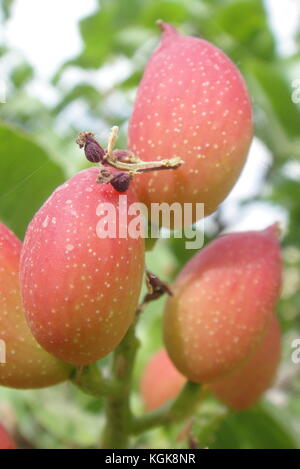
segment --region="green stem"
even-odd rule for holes
[[[130,406],[130,396],[132,384],[132,377],[136,354],[139,346],[139,341],[135,334],[136,320],[130,328],[122,341],[113,353],[111,369],[112,379],[103,378],[96,364],[77,369],[76,374],[71,377],[72,382],[85,392],[96,397],[103,396],[107,398],[106,407],[106,424],[102,441],[102,448],[113,449],[126,449],[129,445],[130,435],[136,435],[155,427],[181,422],[192,416],[196,408],[201,401],[200,397],[202,391],[199,385],[191,382],[187,383],[176,400],[156,411],[147,413],[139,417],[133,417]]]
[[[115,168],[120,170],[127,171],[132,174],[136,174],[138,173],[156,171],[161,170],[176,169],[183,164],[183,160],[178,157],[174,157],[174,158],[155,161],[145,162],[141,160],[139,163],[127,163],[113,159],[109,156],[107,156],[105,161],[111,166]]]
[[[132,420],[131,431],[134,434],[138,434],[155,427],[176,423],[178,423],[189,418],[194,412],[200,402],[201,388],[197,383],[188,382],[187,383],[178,397],[171,403],[157,410],[136,418]]]
[[[152,428],[173,423],[178,423],[191,417],[200,402],[201,389],[199,385],[191,382],[187,383],[176,400],[157,411],[148,413],[140,417],[133,416],[130,406],[130,397],[132,386],[132,378],[136,355],[139,345],[139,341],[136,336],[136,325],[139,315],[138,313],[136,319],[119,345],[113,353],[109,380],[103,377],[96,364],[77,369],[70,380],[88,394],[98,397],[102,396],[106,397],[106,425],[102,440],[102,448],[113,449],[125,449],[129,447],[130,435],[136,435]]]
[[[120,388],[119,384],[103,377],[99,369],[96,364],[92,364],[81,368],[76,368],[74,373],[71,377],[71,381],[77,386],[84,392],[95,397],[99,397],[104,396],[109,397],[114,396],[120,394]]]
[[[135,322],[128,331],[125,337],[113,354],[112,369],[112,374],[122,390],[120,394],[108,397],[106,408],[106,426],[103,437],[102,447],[112,449],[123,449],[128,448],[132,417],[130,406],[130,397],[132,376],[136,353],[139,346],[139,342],[135,333]]]

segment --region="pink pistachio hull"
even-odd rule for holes
[[[172,288],[174,296],[169,298],[166,305],[164,319],[164,338],[168,354],[179,371],[191,380],[197,382],[208,382],[221,378],[243,363],[258,344],[272,315],[279,294],[281,282],[281,270],[280,247],[277,239],[276,226],[274,225],[263,231],[228,234],[220,237],[202,250],[186,265],[177,278]]]
[[[183,36],[168,24],[164,24],[161,43],[148,62],[140,85],[129,125],[129,149],[146,161],[179,156],[186,162],[179,169],[136,176],[134,180],[140,199],[149,206],[151,202],[176,202],[205,203],[205,215],[212,213],[225,198],[237,180],[244,165],[252,138],[252,117],[251,104],[243,78],[237,68],[223,52],[213,45],[199,38]]]
[[[0,351],[4,352],[3,344],[5,347],[5,358],[0,365],[0,385],[22,389],[47,387],[68,379],[71,372],[70,366],[58,360],[41,348],[34,338],[27,324],[20,296],[19,277],[19,261],[22,244],[16,236],[4,225],[0,223],[0,338],[1,342]]]
[[[277,317],[273,316],[264,337],[255,352],[245,364],[223,380],[212,384],[211,389],[218,398],[235,410],[243,410],[254,405],[263,393],[273,384],[280,359],[281,352],[280,329]]]
[[[144,268],[144,244],[143,239],[124,238],[118,237],[119,231],[123,227],[123,221],[118,222],[119,208],[119,195],[113,187],[96,183],[98,168],[90,168],[77,174],[67,182],[56,190],[35,216],[30,224],[25,238],[21,263],[21,277],[22,293],[28,322],[32,331],[38,342],[57,357],[77,365],[89,364],[109,354],[121,341],[133,320],[139,296]],[[99,238],[99,224],[105,211],[103,203],[110,203],[116,210],[116,238]],[[136,200],[134,192],[130,189],[126,194],[128,205]]]
[[[146,366],[142,376],[140,387],[141,394],[143,398],[145,408],[149,411],[157,409],[167,403],[168,401],[177,397],[186,382],[186,378],[181,374],[177,370],[169,358],[165,349],[161,349],[153,355]]]

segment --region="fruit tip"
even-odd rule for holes
[[[156,21],[156,25],[160,28],[163,33],[163,36],[166,37],[176,34],[178,34],[176,28],[168,23],[165,22],[161,19],[157,19]]]
[[[282,237],[283,233],[283,230],[282,225],[279,221],[275,222],[264,230],[267,233],[271,233],[275,235],[278,240]]]

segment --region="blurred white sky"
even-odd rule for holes
[[[4,39],[11,48],[21,52],[34,67],[38,78],[29,90],[38,98],[47,101],[52,101],[56,99],[55,91],[47,82],[57,68],[68,59],[78,54],[82,46],[78,30],[78,19],[90,13],[96,8],[96,0],[15,0],[12,17],[4,33]],[[242,176],[229,197],[223,205],[224,215],[230,219],[236,219],[238,202],[251,194],[255,194],[259,188],[259,182],[271,161],[268,152],[260,142],[255,140],[246,166]],[[269,13],[270,23],[276,34],[278,51],[283,54],[290,54],[296,50],[292,35],[300,19],[300,0],[264,0]],[[262,204],[254,204],[247,210],[243,211],[243,219],[239,220],[233,228],[238,229],[250,229],[261,228],[279,219],[285,224],[285,215],[280,210],[267,208]],[[126,73],[126,62],[120,64],[117,73]],[[101,80],[105,82],[107,74],[101,75]],[[111,73],[108,78],[111,84]]]
[[[5,39],[11,47],[21,50],[29,61],[42,76],[51,76],[56,68],[67,59],[75,55],[80,51],[81,45],[77,22],[82,17],[92,12],[96,7],[96,0],[15,0],[12,17],[7,26],[5,34]],[[295,45],[292,39],[292,34],[300,18],[300,0],[264,0],[269,13],[271,24],[275,30],[278,37],[278,47],[281,53],[289,53],[295,49]]]
[[[78,20],[90,13],[96,8],[96,0],[15,0],[11,19],[8,23],[6,30],[5,38],[11,48],[15,48],[21,50],[29,61],[39,73],[43,77],[51,77],[58,66],[64,62],[65,60],[74,56],[80,51],[82,45],[78,30]]]

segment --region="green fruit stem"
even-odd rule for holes
[[[120,395],[108,397],[106,408],[106,426],[104,432],[102,444],[102,448],[113,449],[126,449],[129,445],[129,438],[131,431],[132,414],[130,406],[130,395],[132,387],[132,377],[136,354],[140,344],[135,332],[136,320],[128,331],[123,340],[113,353],[111,372],[115,382],[122,388]]]
[[[71,377],[71,381],[77,386],[85,393],[95,397],[109,397],[114,396],[120,394],[120,388],[118,384],[109,379],[103,378],[101,371],[96,364],[92,364],[92,365],[76,368],[72,376]]]
[[[137,315],[136,319],[119,345],[113,352],[110,373],[110,378],[106,379],[101,374],[96,364],[78,369],[76,373],[72,378],[72,382],[88,394],[98,397],[106,397],[106,407],[105,411],[106,423],[102,438],[101,447],[107,449],[125,449],[130,447],[130,437],[144,432],[155,427],[178,423],[192,416],[200,402],[201,387],[197,384],[188,381],[179,396],[169,404],[156,411],[147,413],[141,416],[134,416],[131,409],[130,400],[132,389],[132,379],[136,356],[140,343],[136,335],[136,324],[140,315]]]
[[[155,427],[160,426],[177,423],[186,420],[193,415],[200,402],[201,388],[198,384],[188,381],[180,394],[176,399],[176,400],[155,411],[146,414],[140,417],[133,419],[131,429],[133,434],[138,434]]]

